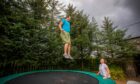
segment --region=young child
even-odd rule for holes
[[[104,58],[100,59],[99,72],[98,71],[97,75],[102,75],[103,77],[103,79],[110,78],[110,71],[107,65],[106,64],[104,59],[102,59]]]

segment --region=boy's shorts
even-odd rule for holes
[[[71,42],[70,33],[68,32],[62,31],[60,34],[60,36],[64,44],[66,43],[71,44]]]

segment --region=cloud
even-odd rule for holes
[[[94,16],[99,25],[101,25],[104,18],[106,16],[110,17],[110,19],[116,24],[114,25],[119,25],[120,27],[120,28],[133,23],[139,20],[140,20],[140,7],[139,3],[140,5],[140,0],[62,0],[63,2],[68,1],[65,3],[70,3],[77,7],[77,9],[82,10],[84,10],[85,13],[89,15],[90,15],[89,19]],[[127,26],[128,30],[127,35],[131,34],[134,36],[132,37],[140,36],[140,27],[139,29],[140,25],[140,24],[135,24],[137,25],[134,25],[130,27]]]
[[[136,22],[139,22],[139,23],[132,25],[130,25],[126,28],[128,28],[128,32],[134,36],[132,37],[135,37],[140,36],[140,4],[140,0],[125,0],[125,3],[123,5],[124,8],[126,8],[130,9],[133,15],[132,16],[129,22],[128,23],[128,24],[132,24]]]

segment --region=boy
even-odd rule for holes
[[[73,59],[71,56],[70,51],[71,53],[71,45],[70,32],[70,22],[69,22],[71,18],[70,16],[66,16],[66,19],[62,19],[60,23],[59,22],[59,27],[61,31],[61,34],[60,35],[64,44],[64,52],[63,56],[67,59]]]

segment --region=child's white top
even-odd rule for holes
[[[100,75],[105,76],[107,75],[106,67],[107,68],[109,67],[105,64],[100,64],[99,67],[99,71]]]

